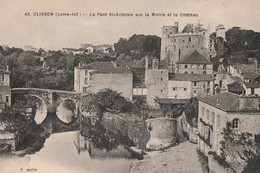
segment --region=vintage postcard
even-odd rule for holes
[[[0,156],[0,173],[21,173],[26,172],[49,173],[254,173],[260,172],[260,54],[260,0],[184,0],[96,0],[0,0]]]

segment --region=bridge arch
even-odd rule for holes
[[[57,106],[56,113],[56,114],[60,121],[61,120],[63,123],[68,124],[69,124],[73,122],[77,119],[78,115],[78,100],[73,99],[69,98],[62,98]]]
[[[41,100],[42,104],[43,105],[37,105],[37,108],[34,119],[36,123],[37,124],[41,124],[45,119],[47,117],[48,107],[44,99],[41,97],[37,95],[33,94],[28,94],[28,96],[34,97],[40,100]]]

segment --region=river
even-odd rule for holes
[[[34,154],[21,157],[12,156],[8,157],[0,157],[0,172],[7,173],[27,172],[56,173],[69,173],[73,172],[82,173],[123,173],[128,172],[129,167],[133,159],[129,159],[130,153],[121,146],[120,146],[113,150],[109,151],[92,148],[90,153],[89,150],[79,150],[83,145],[90,144],[87,140],[80,136],[78,131],[72,131],[70,132],[65,132],[53,134],[46,140],[43,148],[38,152]]]

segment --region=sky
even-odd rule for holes
[[[175,21],[179,22],[180,30],[188,23],[199,23],[204,24],[205,28],[209,27],[211,32],[214,32],[216,25],[223,24],[226,30],[235,26],[260,32],[260,5],[259,0],[127,0],[60,0],[0,0],[0,45],[9,45],[9,47],[24,47],[24,45],[31,45],[38,48],[43,48],[47,50],[57,50],[63,48],[79,48],[81,43],[90,43],[95,45],[102,44],[113,44],[118,41],[120,37],[124,38],[128,38],[135,34],[156,35],[161,36],[161,27],[164,25],[173,25]],[[181,13],[191,13],[198,14],[198,17],[144,17],[110,17],[90,16],[89,13],[107,13],[105,12],[120,13],[167,13],[175,13],[179,15]],[[55,13],[60,12],[76,12],[88,15],[60,17],[52,16],[47,17],[39,16],[33,16],[33,12],[51,12]],[[25,12],[29,12],[32,16],[25,16]]]

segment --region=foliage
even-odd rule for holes
[[[204,173],[209,173],[210,169],[209,171],[208,163],[208,159],[200,150],[196,149],[198,156],[200,164],[201,162],[202,168]]]
[[[159,58],[160,55],[161,41],[160,37],[149,35],[138,35],[134,34],[133,36],[128,39],[128,40],[124,38],[120,38],[118,42],[114,44],[115,48],[115,51],[119,54],[125,54],[129,55],[131,54],[130,51],[133,50],[140,52],[137,56],[138,59],[147,55]]]
[[[256,159],[260,157],[259,148],[253,139],[251,134],[247,132],[245,133],[236,133],[231,127],[231,123],[227,121],[226,128],[223,128],[223,130],[221,134],[223,135],[223,140],[220,142],[221,146],[221,158],[225,159],[228,157],[234,162],[240,162],[241,159],[249,164],[255,160]]]
[[[198,117],[198,99],[194,98],[190,99],[189,101],[185,106],[184,110],[187,122],[193,127],[197,127]]]
[[[18,143],[18,145],[23,142],[25,137],[30,134],[32,133],[36,124],[33,118],[29,116],[26,115],[25,112],[26,111],[23,104],[21,103],[22,104],[17,104],[11,107],[7,107],[1,112],[0,117],[0,122],[2,126],[3,126],[5,130],[15,134],[16,140]]]
[[[86,99],[84,105],[85,103],[84,109],[88,112],[93,114],[102,116],[103,112],[111,110],[115,110],[121,112],[129,112],[133,110],[135,106],[134,104],[127,100],[119,93],[110,89],[104,89],[102,90],[101,90],[95,94],[90,94],[86,97],[88,97],[88,99]]]
[[[132,140],[130,140],[126,133],[126,135],[125,135],[119,130],[114,129],[113,131],[104,127],[101,122],[101,119],[100,119],[95,122],[95,125],[90,124],[84,125],[84,127],[82,131],[83,136],[86,136],[90,138],[95,147],[101,149],[105,149],[108,151],[109,151],[116,148],[120,145],[133,146],[134,144]]]

